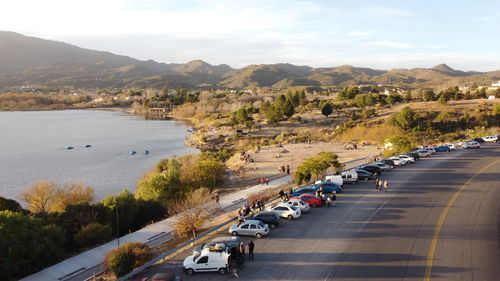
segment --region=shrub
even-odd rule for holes
[[[135,268],[145,263],[151,258],[152,254],[148,247],[144,244],[137,242],[131,242],[122,245],[108,253],[105,259],[105,263],[108,268],[116,277],[120,277],[125,275],[130,272]]]
[[[87,247],[99,244],[108,241],[112,234],[112,229],[110,226],[97,223],[90,223],[82,228],[75,236],[75,243],[80,247]]]

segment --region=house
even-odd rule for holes
[[[491,84],[491,87],[500,87],[500,81],[497,82],[499,83],[495,83]]]

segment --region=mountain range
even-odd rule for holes
[[[277,87],[282,88],[298,86],[339,86],[377,84],[412,87],[448,87],[473,82],[484,84],[500,80],[500,70],[491,72],[463,71],[453,69],[444,63],[431,68],[425,68],[378,70],[345,65],[326,68],[315,68],[307,66],[299,66],[287,63],[250,65],[240,69],[234,69],[227,65],[212,65],[200,60],[194,60],[184,64],[159,63],[152,60],[142,61],[127,56],[117,55],[107,52],[85,49],[65,43],[26,36],[12,32],[0,32],[0,88],[23,86],[61,86],[93,88],[120,87],[188,88],[233,88],[262,87]]]

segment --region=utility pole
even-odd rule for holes
[[[120,239],[119,226],[118,205],[118,199],[117,201],[115,197],[115,202],[116,218],[117,234],[117,242],[119,248],[120,245]]]

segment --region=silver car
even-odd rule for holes
[[[258,238],[262,238],[264,236],[269,234],[269,226],[260,221],[256,220],[245,220],[247,221],[241,222],[242,223],[232,225],[229,229],[229,233],[234,236],[241,235],[243,235],[254,236]]]

